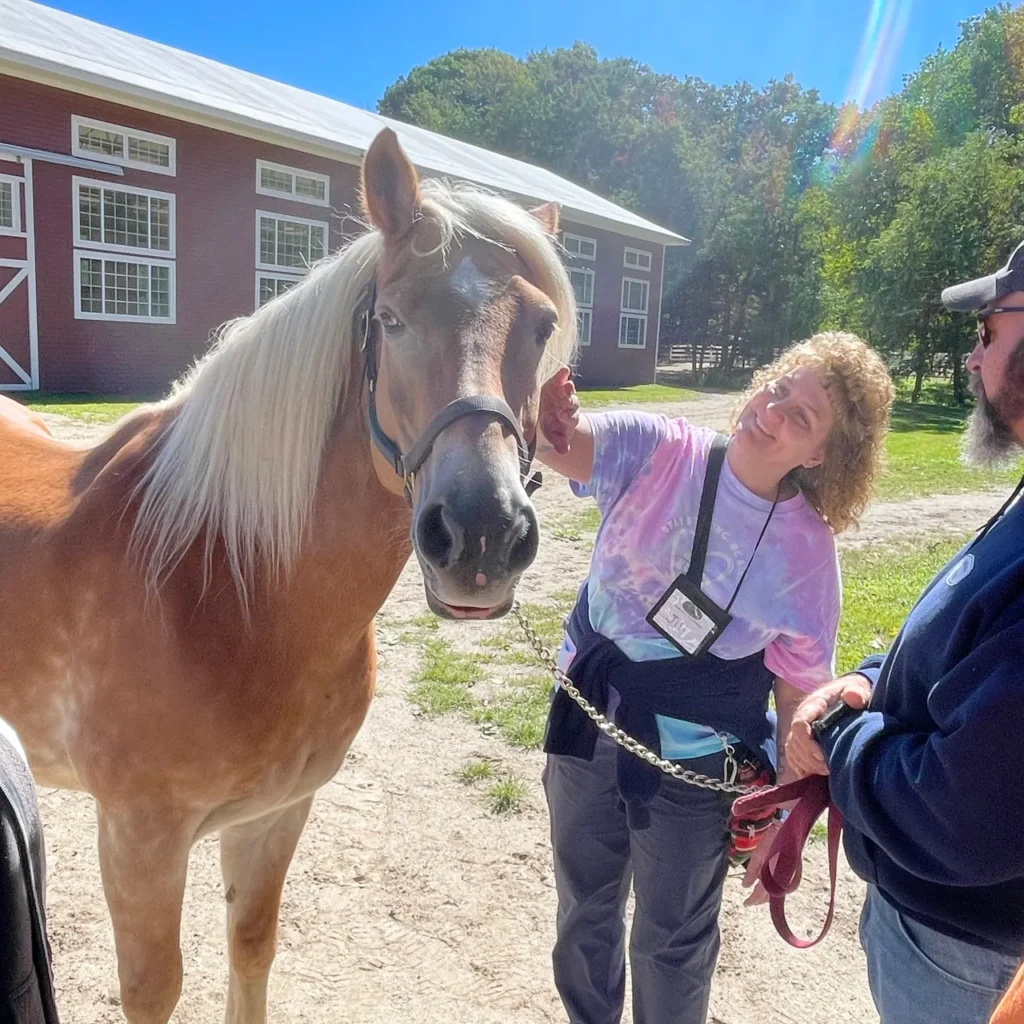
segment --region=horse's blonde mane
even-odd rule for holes
[[[359,320],[384,247],[380,232],[369,231],[315,265],[298,285],[252,314],[225,323],[208,354],[189,371],[160,406],[171,417],[153,461],[138,486],[139,509],[133,529],[132,548],[142,557],[149,583],[156,588],[197,540],[203,541],[208,571],[214,543],[220,541],[243,602],[247,602],[257,565],[277,575],[293,565],[307,529],[328,435],[345,391],[359,338]],[[534,217],[513,203],[472,186],[422,181],[422,215],[438,225],[444,250],[461,236],[480,237],[518,252],[536,283],[554,302],[560,318],[540,370],[541,380],[572,358],[576,343],[575,298],[554,244]]]

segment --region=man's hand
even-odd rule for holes
[[[834,704],[843,701],[853,708],[860,709],[866,707],[871,695],[871,683],[866,677],[858,673],[851,673],[833,681],[810,694],[802,701],[794,715],[792,725],[785,745],[787,768],[797,778],[815,774],[828,775],[829,771],[822,751],[811,730],[811,723],[818,719]]]
[[[539,403],[538,424],[541,433],[557,454],[564,455],[568,453],[570,442],[579,421],[579,401],[568,367],[562,367],[541,387]]]

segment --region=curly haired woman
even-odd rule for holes
[[[541,460],[570,480],[577,495],[595,497],[602,517],[589,573],[567,622],[559,663],[583,694],[621,728],[667,760],[711,778],[773,774],[787,782],[784,746],[776,752],[775,736],[785,738],[794,709],[806,693],[832,679],[841,590],[834,535],[854,525],[867,504],[880,464],[894,390],[881,357],[851,333],[823,333],[794,345],[758,374],[738,406],[728,437],[681,420],[637,411],[582,415],[567,369],[549,379],[540,396]],[[625,907],[631,884],[637,898],[630,950],[634,1024],[700,1024],[705,1021],[719,944],[718,914],[728,865],[730,797],[668,776],[613,744],[560,688],[554,698],[548,723],[544,780],[549,807],[558,902],[554,979],[572,1024],[618,1024],[625,990]],[[766,854],[770,831],[751,861],[748,879]],[[777,718],[767,710],[773,689]]]

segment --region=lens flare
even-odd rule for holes
[[[833,157],[832,170],[841,162],[846,166],[864,159],[874,151],[880,142],[878,127],[879,108],[877,101],[884,95],[889,76],[901,50],[910,18],[913,0],[872,0],[851,77],[844,95],[844,103],[828,145]]]

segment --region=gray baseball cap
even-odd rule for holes
[[[941,293],[941,301],[946,308],[954,311],[967,312],[980,309],[992,303],[1011,292],[1024,291],[1024,241],[1012,253],[1004,267],[987,276],[948,287]]]

